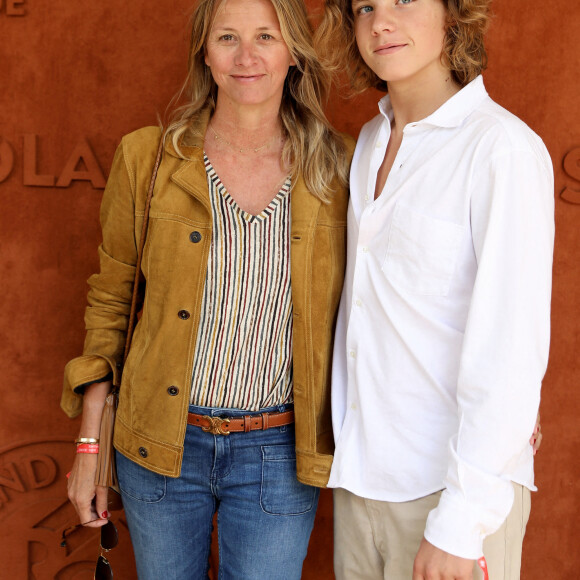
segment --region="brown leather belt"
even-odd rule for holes
[[[256,415],[246,415],[242,417],[229,418],[217,417],[192,413],[188,413],[187,424],[201,427],[204,432],[208,432],[215,435],[228,435],[232,432],[247,432],[255,430],[265,430],[271,428],[292,424],[294,421],[294,411],[284,411],[286,412],[263,413]]]

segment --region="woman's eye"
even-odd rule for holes
[[[411,3],[415,0],[398,0],[398,3],[401,4],[406,5]]]
[[[231,41],[235,38],[234,37],[232,34],[223,34],[225,35],[221,35],[219,38],[220,41],[227,41],[225,42]]]
[[[273,36],[267,33],[261,33],[259,37],[260,40],[269,40],[273,39]]]

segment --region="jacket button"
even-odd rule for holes
[[[179,318],[183,320],[186,320],[190,318],[190,313],[186,310],[180,310],[178,313]]]
[[[170,386],[167,390],[167,391],[171,396],[175,396],[179,393],[179,389],[175,386]]]
[[[190,235],[189,237],[191,242],[193,243],[197,243],[201,241],[202,237],[199,231],[193,231]]]
[[[145,458],[148,456],[148,452],[146,448],[142,447],[140,447],[139,450],[138,449],[140,455],[144,458]]]

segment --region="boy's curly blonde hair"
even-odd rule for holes
[[[447,9],[447,28],[442,55],[442,60],[460,86],[465,86],[480,74],[487,67],[487,58],[483,38],[488,25],[490,0],[441,0]],[[386,82],[378,77],[368,66],[361,57],[356,44],[351,0],[325,0],[324,14],[316,33],[316,46],[321,58],[327,66],[336,71],[346,71],[352,88],[356,92],[361,92],[369,88],[376,88],[383,91],[387,90]]]

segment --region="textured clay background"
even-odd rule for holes
[[[97,536],[87,529],[74,534],[67,551],[58,547],[61,530],[75,521],[72,509],[65,501],[65,474],[71,462],[78,422],[67,419],[59,408],[62,368],[82,347],[86,280],[97,266],[96,247],[100,239],[98,212],[103,182],[120,136],[141,126],[155,124],[184,77],[187,47],[187,24],[191,6],[189,0],[103,0],[99,2],[52,0],[0,0],[0,361],[2,366],[0,440],[0,580],[88,579],[97,554]],[[538,493],[533,496],[533,508],[524,547],[523,579],[527,580],[578,579],[580,572],[578,517],[580,510],[578,451],[580,443],[577,417],[580,412],[579,326],[580,302],[580,122],[579,118],[580,10],[574,3],[557,0],[547,3],[536,0],[495,1],[495,16],[488,37],[489,69],[484,76],[491,96],[526,121],[545,140],[555,167],[557,235],[554,274],[552,351],[542,399],[543,446],[537,460]],[[332,579],[332,495],[324,492],[304,572],[304,579]],[[351,101],[334,96],[327,110],[335,126],[356,136],[364,120],[375,114],[378,94],[368,94]],[[116,516],[122,544],[110,554],[116,578],[135,579],[129,540],[121,515]],[[314,0],[309,8],[318,9],[321,0]]]

